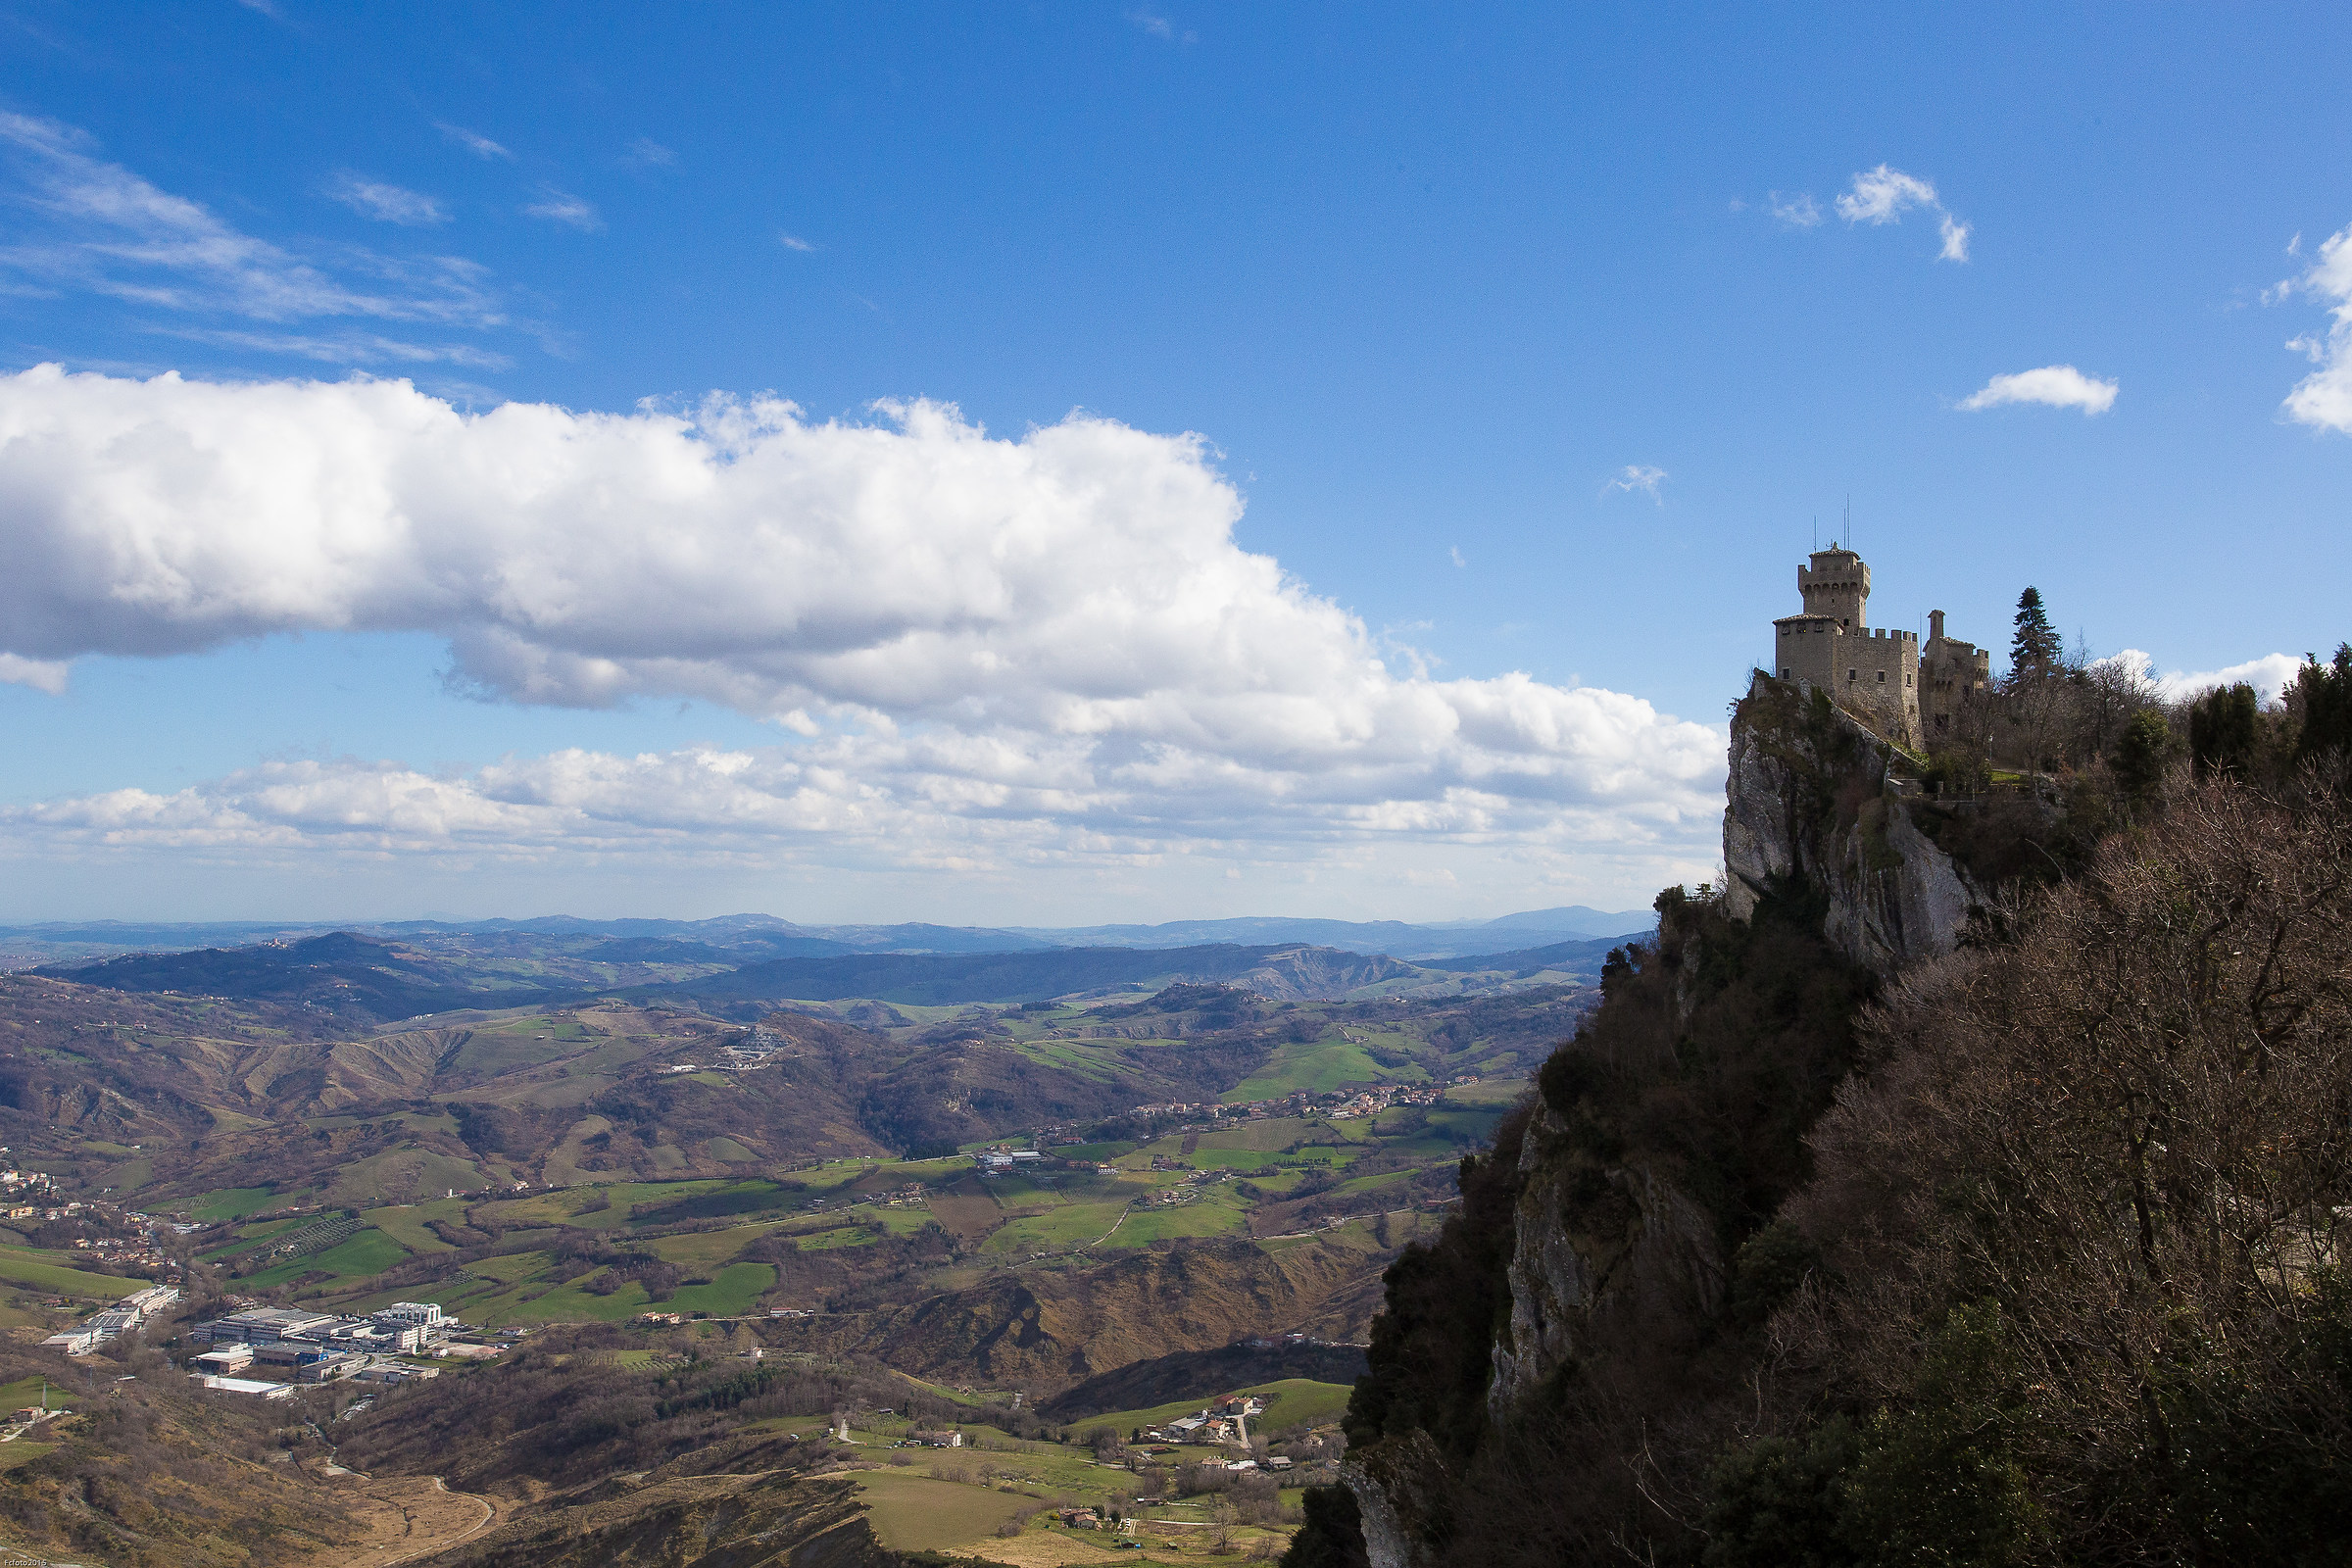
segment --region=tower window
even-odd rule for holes
[[[1853,682],[1858,681],[1858,671],[1853,669],[1849,668],[1849,682]]]
[[[1884,684],[1886,680],[1886,672],[1882,670],[1877,673],[1878,683]]]

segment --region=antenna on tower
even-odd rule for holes
[[[1814,514],[1812,520],[1812,550],[1818,552],[1819,548],[1818,531],[1818,514]]]
[[[1843,518],[1844,548],[1850,552],[1852,543],[1851,534],[1851,505],[1850,493],[1845,502]]]

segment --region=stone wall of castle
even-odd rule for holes
[[[1957,735],[1961,722],[1961,710],[1970,694],[1990,688],[1989,652],[1967,642],[1944,635],[1942,611],[1931,612],[1931,635],[1923,651],[1920,674],[1920,702],[1925,745],[1935,748]]]
[[[1923,721],[1922,648],[1916,633],[1867,627],[1871,570],[1856,553],[1842,548],[1814,552],[1798,572],[1798,586],[1805,608],[1802,613],[1776,620],[1774,658],[1768,668],[1780,678],[1805,689],[1825,689],[1841,707],[1865,718],[1889,739],[1915,751],[1927,744],[1929,724]],[[1968,645],[1950,644],[1951,658]],[[1934,621],[1940,639],[1940,612]]]

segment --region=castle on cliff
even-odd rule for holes
[[[1775,620],[1774,674],[1804,689],[1820,689],[1880,731],[1912,751],[1925,750],[1952,731],[1966,694],[1989,686],[1989,652],[1944,635],[1944,612],[1933,611],[1925,648],[1914,632],[1868,627],[1867,605],[1871,589],[1871,569],[1856,553],[1839,545],[1813,553],[1797,574],[1803,612]]]

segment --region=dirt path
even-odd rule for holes
[[[392,1568],[454,1547],[483,1533],[499,1520],[498,1504],[490,1497],[449,1491],[439,1477],[391,1477],[376,1479],[351,1476],[340,1487],[368,1532],[360,1541],[344,1545],[319,1548],[309,1560],[314,1568]]]

